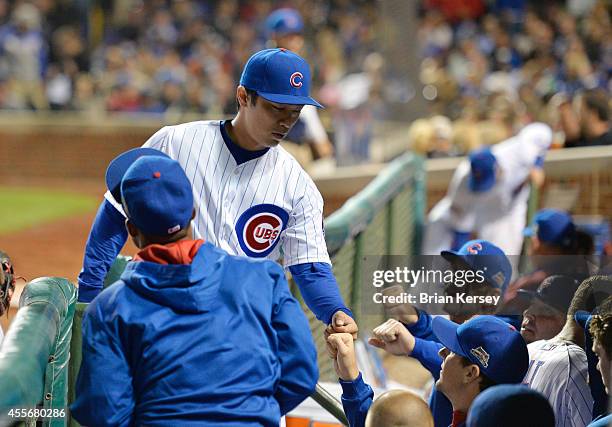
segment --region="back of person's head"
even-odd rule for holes
[[[602,276],[596,275],[588,278],[583,281],[578,288],[575,293],[568,310],[568,321],[573,324],[573,318],[577,311],[583,310],[589,312],[593,312],[595,308],[604,302],[612,293],[612,278],[609,276]]]
[[[408,130],[408,143],[411,150],[421,155],[426,155],[431,150],[434,136],[434,127],[428,119],[416,119],[410,126]]]
[[[510,385],[500,385],[494,386],[480,393],[473,402],[468,413],[467,422],[467,427],[553,427],[555,423],[554,413],[547,399],[538,392],[522,384],[514,384]]]
[[[193,214],[193,195],[191,185],[180,164],[176,161],[166,157],[158,156],[141,156],[127,170],[121,181],[121,194],[122,204],[129,222],[135,226],[143,235],[154,237],[157,243],[173,242],[179,234],[184,234],[189,227]]]
[[[368,412],[365,424],[366,427],[399,427],[403,426],[418,427],[434,427],[433,417],[426,402],[414,393],[403,390],[393,390],[385,393],[375,400]]]
[[[584,104],[588,109],[595,113],[595,114],[600,121],[607,122],[610,120],[610,102],[608,94],[604,90],[598,89],[593,89],[585,92],[583,96]]]

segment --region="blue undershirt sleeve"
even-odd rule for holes
[[[361,372],[355,381],[348,381],[338,380],[343,390],[341,398],[345,414],[349,422],[349,427],[364,427],[367,413],[373,401],[374,394],[372,388],[367,384],[363,380]]]
[[[125,225],[125,218],[110,202],[105,199],[100,206],[91,229],[86,245],[82,269],[78,277],[78,302],[89,302],[101,292],[107,272],[127,240],[127,231]]]
[[[352,317],[352,312],[345,305],[340,294],[337,282],[334,275],[330,264],[319,262],[293,265],[289,267],[292,276],[299,288],[303,298],[306,304],[319,320],[327,324],[331,323],[333,315],[338,311],[342,311]]]

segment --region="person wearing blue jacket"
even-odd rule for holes
[[[122,203],[128,218],[125,226],[140,251],[128,265],[118,281],[100,293],[87,307],[83,321],[83,358],[76,385],[76,399],[70,408],[72,415],[80,424],[90,426],[127,426],[136,425],[159,426],[278,426],[281,416],[293,409],[313,392],[318,378],[316,351],[306,318],[298,303],[290,294],[282,267],[273,262],[232,256],[202,240],[191,240],[191,221],[194,215],[192,188],[184,172],[176,161],[160,156],[143,156],[132,164],[121,180]]]
[[[433,316],[406,303],[387,310],[388,315],[401,319],[401,323],[391,319],[374,330],[374,336],[368,343],[397,355],[414,356],[431,374],[436,382],[439,378],[442,362],[439,355],[442,345],[433,331],[432,324]],[[485,240],[469,240],[458,251],[442,251],[441,255],[451,264],[452,268],[484,272],[485,280],[483,286],[473,287],[469,290],[469,295],[494,295],[502,297],[509,283],[512,273],[511,264],[504,252],[497,246]],[[452,421],[452,407],[450,401],[434,387],[431,393],[429,404],[434,417],[435,427],[447,427]],[[481,314],[493,314],[498,307],[492,305],[468,306],[449,305],[443,307],[450,315],[450,319],[457,323],[462,323],[474,316]],[[496,316],[509,323],[518,329],[520,325],[520,316]],[[446,292],[451,293],[465,288],[449,286]]]
[[[460,325],[441,317],[435,318],[432,323],[433,330],[443,346],[439,352],[442,368],[436,384],[437,389],[444,394],[451,403],[452,412],[451,427],[463,427],[470,407],[475,398],[483,391],[496,384],[519,384],[527,372],[529,361],[527,346],[520,334],[510,325],[495,316],[484,315],[476,317]],[[340,383],[343,389],[342,400],[343,406],[351,427],[363,427],[373,399],[372,388],[364,382],[360,373],[354,369],[348,369],[342,366],[345,360],[341,351],[337,351],[335,365],[341,379]],[[333,334],[327,340],[333,339]]]

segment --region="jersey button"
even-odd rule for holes
[[[239,175],[240,172],[239,169],[235,169],[234,171],[234,175]]]

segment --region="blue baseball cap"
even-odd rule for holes
[[[265,26],[269,35],[276,34],[282,35],[300,33],[303,31],[304,24],[301,16],[299,12],[292,8],[281,8],[272,12],[265,21]]]
[[[470,407],[467,419],[467,427],[555,427],[554,411],[546,398],[541,393],[522,384],[504,384],[490,387],[478,395]]]
[[[462,356],[478,366],[487,377],[497,384],[520,383],[528,371],[529,357],[526,343],[520,334],[513,326],[494,316],[488,315],[480,315],[460,325],[440,316],[434,318],[432,322],[432,329],[441,344],[454,353]]]
[[[488,241],[479,239],[466,242],[458,251],[449,250],[441,252],[441,256],[451,263],[458,264],[474,271],[481,271],[485,277],[488,284],[504,292],[508,285],[512,275],[512,266],[505,253],[500,248]]]
[[[178,162],[167,157],[155,156],[142,156],[133,163],[125,173],[121,182],[122,205],[128,218],[140,231],[153,236],[168,236],[186,228],[191,221],[193,209],[193,197],[191,184],[182,168]]]
[[[116,202],[121,204],[121,195],[120,186],[122,178],[129,167],[139,158],[143,156],[160,156],[169,158],[166,154],[156,149],[139,147],[127,151],[114,158],[110,163],[106,171],[105,180],[107,188],[111,193]]]
[[[526,236],[532,236],[537,235],[538,239],[545,243],[566,247],[570,245],[575,237],[576,228],[571,217],[567,212],[555,209],[543,209],[537,212],[531,225],[525,229],[523,234]]]
[[[324,107],[309,95],[311,79],[310,68],[307,62],[298,55],[284,48],[261,50],[250,57],[245,66],[239,84],[258,93],[257,94],[268,101],[283,104],[306,105],[313,105],[322,109]]]
[[[496,179],[496,159],[489,147],[485,147],[474,151],[469,154],[471,169],[468,182],[469,189],[474,192],[486,192],[494,186]]]

